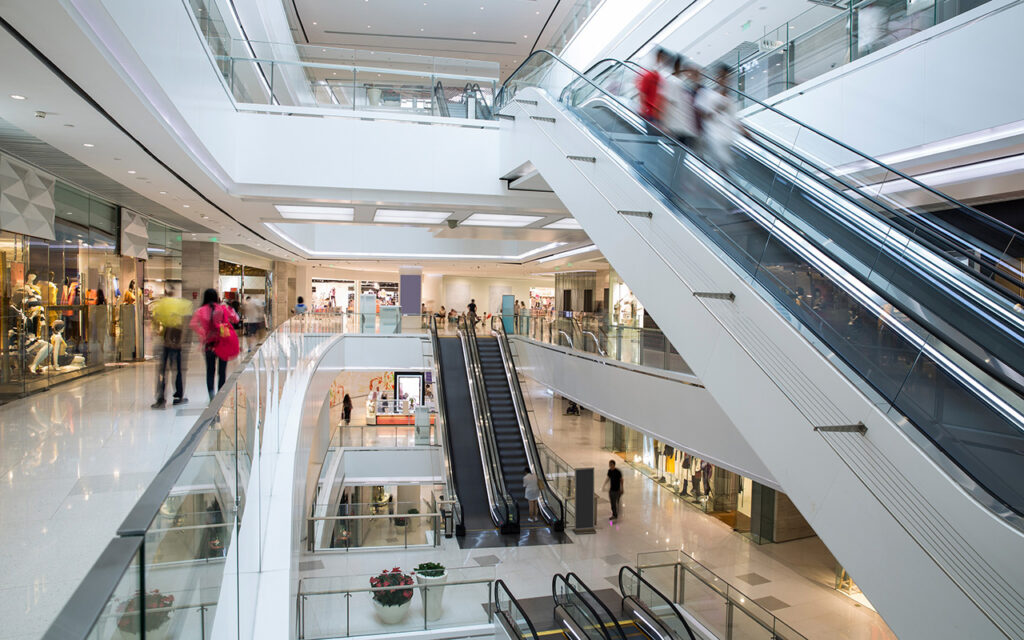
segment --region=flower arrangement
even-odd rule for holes
[[[142,605],[145,610],[145,628],[147,632],[156,630],[166,623],[170,615],[170,608],[174,602],[174,595],[162,595],[159,590],[155,589],[144,594],[139,590],[133,596],[120,604],[117,610],[121,616],[117,623],[118,628],[124,632],[141,635],[141,624],[143,616],[139,613],[139,601],[142,600]]]
[[[414,569],[414,573],[424,577],[433,578],[440,577],[445,574],[446,567],[440,563],[432,562],[423,562]]]
[[[372,588],[394,587],[373,592],[373,600],[382,606],[400,606],[410,601],[413,596],[413,589],[409,588],[414,584],[413,576],[402,572],[400,568],[396,567],[389,571],[385,570],[378,575],[370,578],[370,584]]]

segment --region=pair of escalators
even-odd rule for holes
[[[445,87],[439,79],[435,85],[433,91],[434,101],[437,107],[438,115],[444,117],[469,118],[469,111],[471,104],[475,111],[475,119],[489,120],[493,118],[490,106],[486,102],[482,89],[478,83],[467,83],[461,88]]]
[[[637,77],[644,71],[635,65],[607,59],[583,74],[548,52],[536,52],[509,77],[494,103],[500,113],[526,89],[537,89],[558,100],[558,107],[615,155],[648,190],[717,253],[849,376],[856,386],[890,406],[894,421],[908,425],[932,457],[967,491],[1002,519],[1024,527],[1024,388],[1024,299],[1021,295],[1023,234],[740,92],[720,86],[708,87],[747,107],[745,134],[733,142],[731,162],[724,162],[698,146],[686,147],[635,113]],[[668,262],[685,259],[658,238],[646,238],[648,246]],[[521,104],[536,105],[535,99],[523,98]]]
[[[534,613],[533,620],[500,579],[496,582],[494,595],[497,637],[521,639],[533,638],[559,631],[570,640],[698,640],[709,636],[701,627],[632,567],[625,566],[620,569],[618,580],[619,591],[606,590],[601,593],[595,592],[576,573],[556,574],[552,579],[552,613],[549,621],[544,614]]]
[[[514,361],[511,346],[502,328],[491,329],[488,336],[478,337],[476,328],[463,318],[459,322],[457,336],[440,336],[432,318],[431,331],[439,372],[437,387],[440,409],[443,413],[451,473],[461,511],[456,518],[456,535],[479,534],[519,534],[524,527],[523,521],[530,511],[522,479],[529,469],[539,478],[545,478]],[[526,522],[526,528],[548,527],[553,532],[564,530],[564,504],[542,483],[538,522]]]

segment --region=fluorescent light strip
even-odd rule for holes
[[[291,205],[275,205],[275,207],[283,218],[292,219],[322,220],[335,221],[354,221],[354,208],[350,207],[315,206]]]
[[[375,211],[374,222],[385,223],[426,224],[439,224],[445,221],[454,212],[448,211],[425,211],[409,210],[379,209]]]
[[[596,245],[592,244],[542,258],[535,262],[543,263],[568,257],[596,250],[597,249]]]
[[[544,229],[567,230],[578,230],[583,229],[576,219],[568,217],[556,221],[543,227]]]
[[[459,223],[460,225],[469,226],[508,227],[515,228],[527,226],[542,219],[544,216],[526,216],[497,214],[475,213]]]
[[[272,231],[289,244],[310,256],[329,258],[378,258],[397,259],[414,258],[436,260],[480,260],[503,261],[521,261],[530,256],[562,246],[567,243],[559,242],[554,242],[528,251],[518,255],[461,254],[400,253],[320,251],[309,248],[289,235],[273,223],[263,222],[264,226]]]

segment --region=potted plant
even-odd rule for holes
[[[425,562],[417,566],[413,572],[416,577],[416,582],[424,587],[421,591],[427,619],[433,621],[439,619],[443,613],[442,604],[444,588],[448,575],[445,565],[434,562]]]
[[[375,589],[380,589],[372,592],[372,600],[379,620],[384,624],[396,624],[402,622],[407,615],[413,595],[413,589],[409,588],[414,584],[413,577],[402,572],[400,568],[396,567],[389,571],[385,570],[376,576],[370,578],[370,585]]]
[[[140,590],[119,605],[117,611],[120,615],[117,622],[117,635],[125,640],[138,638],[142,636],[142,626],[145,625],[145,634],[147,638],[161,638],[166,637],[169,618],[174,601],[174,596],[161,594],[159,590],[155,589],[144,594]],[[144,619],[140,608],[140,601],[145,612]]]

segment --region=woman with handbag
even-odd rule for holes
[[[204,291],[203,304],[193,315],[190,325],[199,337],[203,345],[206,368],[206,379],[209,396],[212,401],[215,394],[224,384],[226,376],[226,366],[228,361],[236,358],[240,350],[238,338],[232,326],[238,322],[238,315],[229,307],[220,303],[216,290],[211,288]],[[217,375],[217,385],[215,390],[214,384],[215,370]]]

